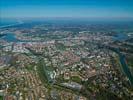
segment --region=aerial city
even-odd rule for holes
[[[61,0],[1,0],[0,3],[0,100],[133,100],[133,5],[133,0]]]

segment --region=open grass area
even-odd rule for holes
[[[72,76],[71,78],[71,82],[72,81],[76,82],[80,84],[82,83],[82,80],[77,76]]]
[[[46,87],[50,89],[51,88],[49,83],[48,80],[46,73],[46,71],[44,69],[44,64],[42,63],[44,63],[41,59],[38,64],[37,69],[39,76],[41,80]]]
[[[0,95],[0,100],[4,100],[2,95],[1,97]]]

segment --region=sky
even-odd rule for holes
[[[83,17],[88,18],[133,18],[133,0],[0,0],[0,18],[8,18],[13,17],[17,18],[30,17],[64,17],[81,18]]]

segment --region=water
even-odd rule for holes
[[[15,37],[15,34],[12,33],[8,33],[3,37],[1,38],[8,42],[22,42]]]
[[[12,25],[19,23],[15,20],[7,19],[0,19],[0,28],[1,28]]]
[[[118,48],[108,47],[108,48],[118,54],[120,63],[121,63],[122,68],[125,74],[128,78],[132,86],[133,86],[133,77],[131,72],[127,64],[125,59],[125,55],[124,55],[120,52]]]
[[[122,68],[124,72],[128,78],[132,86],[133,86],[133,78],[132,73],[131,73],[129,68],[126,62],[125,57],[119,50],[120,49],[114,48],[109,48],[118,54],[119,56],[119,60],[121,64]],[[117,35],[116,33],[116,37],[115,35],[114,40],[116,40],[123,41],[128,39],[128,36],[127,35],[122,33],[118,33]]]
[[[125,57],[126,56],[124,56],[120,53],[119,52],[119,57],[121,65],[124,71],[124,72],[130,81],[130,82],[133,87],[133,77],[127,64],[126,65]]]
[[[21,40],[17,39],[15,34],[13,33],[4,33],[6,34],[2,37],[0,37],[2,39],[8,42],[37,42],[39,41],[26,40]]]
[[[120,33],[116,34],[113,38],[113,40],[117,41],[116,40],[120,41],[124,41],[128,39],[128,35],[123,33]]]

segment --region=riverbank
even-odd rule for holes
[[[117,53],[119,57],[119,61],[123,70],[123,71],[128,78],[131,85],[132,87],[133,85],[133,76],[126,62],[125,55],[121,53],[119,49],[117,48],[112,47],[108,46],[106,46],[102,45],[101,47],[108,49],[116,53],[116,55]]]

